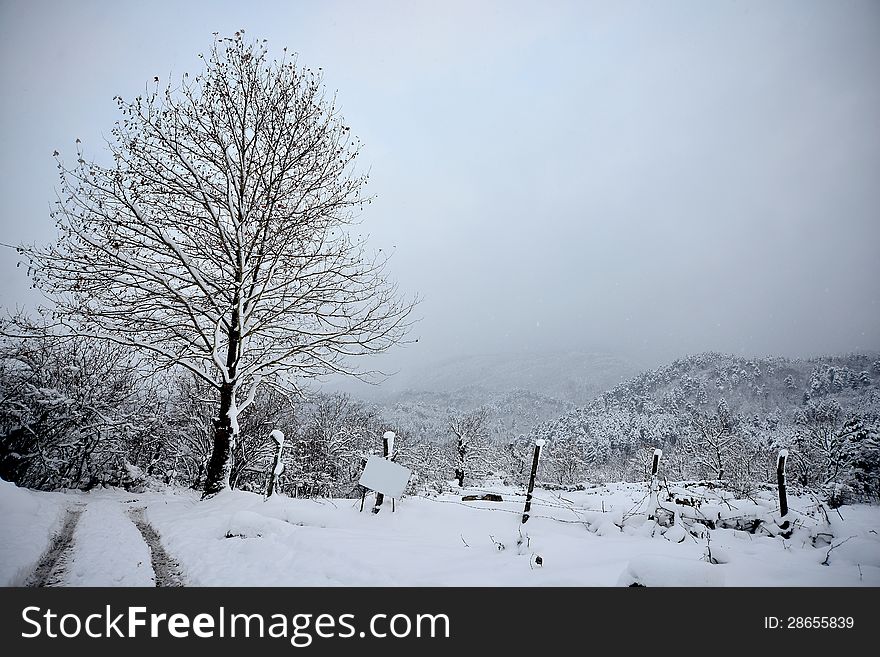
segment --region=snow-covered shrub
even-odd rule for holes
[[[136,371],[137,364],[125,350],[115,345],[82,338],[58,338],[43,325],[20,316],[4,323],[0,340],[0,477],[31,488],[87,487],[100,484],[119,485],[126,479],[126,463],[134,462],[142,444],[149,440],[156,416],[144,401],[149,395]]]

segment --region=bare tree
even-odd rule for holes
[[[454,475],[460,487],[464,485],[465,477],[485,472],[488,468],[489,455],[490,449],[488,425],[489,416],[488,411],[484,406],[473,411],[450,415],[448,419],[448,427],[455,437],[453,445],[453,451]]]
[[[169,412],[166,421],[165,442],[173,445],[178,455],[184,478],[192,482],[191,487],[195,490],[204,488],[205,476],[212,449],[214,431],[212,419],[215,404],[209,394],[212,390],[202,380],[185,371],[178,371],[176,376],[169,384]]]
[[[315,496],[346,495],[357,489],[357,480],[361,473],[364,460],[382,432],[381,420],[375,409],[353,399],[345,394],[336,393],[330,395],[320,394],[313,397],[309,409],[303,411],[299,437],[286,454],[290,467],[286,469],[286,479],[292,487],[295,495]]]
[[[353,239],[348,228],[367,199],[361,191],[368,178],[353,171],[360,145],[338,113],[334,98],[324,95],[320,74],[298,66],[295,58],[270,59],[265,44],[245,41],[243,31],[214,42],[201,73],[160,90],[158,79],[131,102],[116,98],[122,117],[112,131],[110,166],[85,160],[78,144],[76,164],[69,168],[59,160],[60,194],[54,214],[60,238],[49,246],[19,248],[29,258],[34,282],[54,300],[56,317],[71,335],[96,337],[126,345],[151,355],[157,367],[183,366],[213,388],[219,404],[205,486],[205,496],[228,487],[239,414],[252,402],[260,382],[276,385],[332,372],[360,375],[346,357],[379,352],[403,339],[413,302],[403,301],[385,275],[386,257],[368,253],[362,239]]]
[[[579,436],[574,435],[560,437],[553,441],[548,441],[547,456],[542,452],[541,463],[543,472],[552,477],[560,484],[573,484],[585,478],[587,469],[595,458],[596,451],[595,446],[588,443]]]
[[[723,479],[730,463],[740,446],[740,438],[737,430],[738,419],[730,411],[723,397],[719,402],[715,413],[707,413],[689,405],[685,410],[687,421],[695,435],[687,436],[680,442],[680,447],[691,460],[692,465],[704,476],[709,475],[717,479]]]
[[[876,429],[856,412],[845,411],[837,400],[831,399],[815,403],[811,401],[796,414],[790,461],[796,482],[802,485],[823,490],[833,506],[839,506],[848,494],[846,488],[860,489],[859,494],[870,493],[871,487],[868,482],[877,480],[877,450]]]

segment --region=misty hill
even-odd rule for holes
[[[671,452],[682,475],[695,476],[694,464],[715,464],[716,471],[731,472],[734,460],[738,469],[754,478],[757,469],[767,478],[778,448],[795,449],[792,468],[800,467],[799,478],[806,485],[829,474],[822,469],[835,469],[856,451],[870,451],[870,464],[859,465],[869,471],[873,487],[877,482],[877,431],[880,426],[880,360],[876,354],[856,354],[799,360],[779,357],[752,359],[714,353],[707,353],[683,358],[661,368],[648,371],[618,385],[589,403],[539,427],[534,434],[558,443],[558,450],[575,442],[594,464],[616,462],[621,466],[617,476],[634,476],[636,470],[644,467],[645,448],[660,447]],[[701,465],[697,476],[713,476],[712,467]]]
[[[417,426],[421,435],[441,441],[448,437],[448,420],[451,415],[469,412],[484,407],[489,413],[489,434],[503,443],[514,437],[528,435],[539,425],[549,422],[587,402],[636,373],[636,367],[621,359],[608,355],[573,352],[561,353],[520,353],[459,357],[421,368],[401,379],[397,384],[399,392],[388,392],[380,404],[383,416],[397,426]]]
[[[775,357],[752,359],[714,353],[705,353],[677,360],[667,366],[645,372],[607,391],[587,406],[588,411],[597,413],[615,408],[644,413],[656,409],[673,410],[690,404],[698,408],[713,408],[723,398],[733,411],[745,415],[764,414],[830,398],[837,400],[844,407],[859,407],[871,399],[880,384],[880,361],[877,354],[857,354],[801,359]]]
[[[596,396],[635,375],[639,371],[636,366],[619,358],[605,354],[573,352],[519,353],[460,357],[439,362],[407,376],[398,385],[402,397],[411,397],[415,394],[427,392],[438,393],[482,392],[492,396],[519,390],[528,391],[541,396],[579,405],[585,404]]]

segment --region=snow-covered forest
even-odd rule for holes
[[[663,450],[663,475],[672,480],[718,480],[744,496],[775,483],[777,452],[788,449],[790,485],[837,505],[847,502],[880,502],[880,359],[865,354],[794,361],[786,358],[750,359],[703,353],[642,374],[605,392],[583,406],[524,389],[493,393],[481,388],[463,388],[455,393],[402,392],[386,403],[366,402],[348,394],[316,391],[287,395],[273,391],[259,397],[241,418],[230,477],[230,487],[264,494],[276,450],[270,431],[280,429],[287,438],[275,490],[292,497],[360,497],[358,479],[368,455],[382,452],[382,434],[392,430],[397,437],[392,459],[414,471],[411,492],[447,491],[458,470],[464,471],[464,484],[477,485],[488,478],[521,485],[528,479],[534,440],[547,439],[536,479],[549,487],[572,489],[584,482],[646,481],[655,447]],[[145,377],[138,374],[140,364],[122,349],[94,341],[51,338],[6,340],[3,345],[1,477],[40,490],[111,485],[140,490],[150,481],[202,490],[212,443],[214,408],[210,391],[187,372],[164,372]]]

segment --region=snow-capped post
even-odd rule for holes
[[[272,471],[270,472],[267,490],[267,498],[274,494],[277,480],[284,470],[284,465],[282,459],[282,452],[285,438],[284,433],[276,429],[271,432],[270,437],[276,442],[276,449],[273,464]]]
[[[394,455],[394,445],[396,434],[392,431],[386,431],[383,436],[383,448],[385,452],[385,458],[393,461]],[[392,497],[392,512],[395,512],[395,498]]]
[[[368,489],[361,485],[362,490],[362,494],[359,512],[363,512],[366,494]],[[361,471],[365,468],[367,462],[367,458],[361,458]]]
[[[544,439],[537,439],[535,442],[535,447],[526,500],[521,523],[523,524],[527,522],[529,518],[529,514],[536,475],[540,456],[540,452],[545,443]]]
[[[662,450],[658,448],[654,450],[652,459],[650,489],[650,493],[652,497],[653,509],[647,518],[651,519],[655,519],[656,513],[656,509],[660,507],[659,498],[659,487],[657,483],[657,475],[659,468],[659,461],[662,455]]]
[[[383,434],[383,457],[388,459],[393,449],[393,445],[395,437],[395,433],[391,431],[388,431]],[[376,498],[372,513],[376,514],[379,513],[380,508],[384,500],[384,494],[380,492],[377,492]]]
[[[383,436],[383,450],[385,458],[392,458],[393,455],[394,443],[396,435],[393,431],[386,431]]]
[[[777,474],[778,490],[780,510],[780,515],[783,519],[788,512],[786,488],[785,487],[785,464],[788,454],[788,450],[784,449],[779,452],[777,462]],[[785,529],[788,525],[787,519],[781,528]]]

